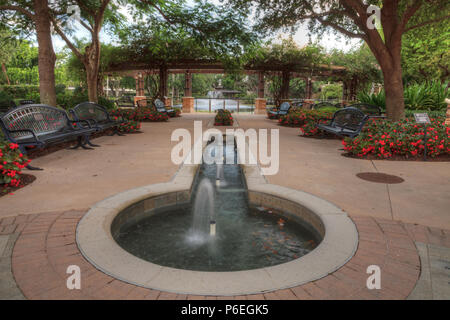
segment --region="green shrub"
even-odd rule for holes
[[[14,99],[29,99],[38,100],[39,94],[39,86],[37,85],[0,85],[0,91],[4,91],[5,92]]]
[[[443,84],[438,81],[434,81],[426,83],[409,85],[404,88],[404,94],[405,110],[437,111],[446,109],[446,105],[444,101],[448,94],[447,84]],[[385,110],[385,93],[383,89],[379,94],[370,94],[363,92],[359,92],[357,96],[358,100],[363,103],[366,103],[378,106]]]
[[[446,108],[445,98],[448,96],[447,84],[442,84],[438,81],[431,81],[433,82],[418,84],[414,84],[406,87],[404,91],[405,107],[406,109],[415,110],[426,110],[430,111],[443,110]]]
[[[1,91],[0,92],[0,106],[5,107],[12,107],[11,102],[13,100],[12,96],[10,96],[7,92]]]
[[[357,99],[359,102],[377,106],[384,110],[386,109],[385,98],[385,93],[382,89],[379,93],[375,93],[371,94],[361,91],[357,93]]]

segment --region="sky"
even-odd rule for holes
[[[346,38],[335,35],[330,33],[331,34],[326,34],[320,39],[315,35],[311,35],[311,40],[314,42],[318,41],[319,44],[328,50],[334,49],[335,48],[347,51],[357,46],[360,41],[356,39],[349,40]],[[301,47],[307,45],[309,41],[309,33],[307,27],[307,22],[303,22],[293,36],[294,41]],[[65,47],[65,43],[59,36],[55,35],[53,37],[53,43],[55,51],[59,52]],[[75,35],[79,38],[88,38],[89,40],[90,35],[81,25]],[[111,37],[102,31],[100,35],[102,42],[111,43],[112,41]],[[290,37],[289,33],[279,32],[273,36],[276,40],[280,37],[285,38]],[[127,11],[125,7],[121,11],[124,15],[128,17],[130,22],[136,22],[131,15]],[[213,0],[212,2],[216,4],[220,4],[220,0]]]

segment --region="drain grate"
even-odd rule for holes
[[[355,175],[361,179],[372,182],[390,184],[396,184],[404,182],[404,181],[405,180],[400,177],[383,173],[369,172],[362,172]]]

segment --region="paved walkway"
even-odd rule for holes
[[[239,127],[280,129],[280,169],[277,175],[266,177],[272,183],[309,192],[335,203],[346,211],[356,223],[360,237],[359,249],[353,259],[338,271],[322,279],[299,287],[258,295],[242,297],[252,299],[330,299],[363,299],[448,298],[448,276],[445,272],[450,266],[450,214],[450,163],[426,162],[367,161],[342,157],[340,140],[298,138],[298,129],[282,127],[262,116],[237,115]],[[96,150],[62,150],[34,160],[33,164],[46,170],[32,173],[38,177],[35,182],[11,195],[0,198],[0,299],[13,298],[53,299],[70,298],[78,299],[97,298],[194,299],[215,297],[186,296],[135,287],[112,278],[100,272],[83,259],[74,241],[75,224],[91,205],[109,196],[131,188],[170,180],[178,168],[170,160],[171,147],[177,142],[170,142],[171,132],[178,127],[193,131],[193,120],[202,120],[205,128],[213,116],[208,114],[194,114],[171,120],[167,123],[145,123],[141,133],[122,137],[100,137],[94,141],[103,146]],[[364,171],[377,171],[401,176],[406,181],[396,185],[377,184],[361,180],[354,175]],[[67,276],[65,272],[68,264],[79,264],[85,277],[82,290],[67,290],[65,283]],[[382,267],[382,290],[366,290],[366,269],[371,263]]]

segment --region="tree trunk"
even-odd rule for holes
[[[99,76],[100,54],[100,44],[98,38],[98,33],[97,36],[92,40],[92,44],[86,47],[85,52],[84,60],[84,64],[86,71],[89,101],[97,103],[98,101],[98,94]]]
[[[5,63],[2,62],[2,70],[4,74],[8,85],[10,85],[10,81],[8,76],[6,68]]]
[[[93,68],[92,66],[86,65],[85,66],[87,79],[88,95],[89,101],[97,103],[98,101],[98,69]]]
[[[55,77],[54,70],[55,68],[56,56],[53,48],[51,36],[51,27],[48,4],[48,0],[34,0],[36,33],[38,45],[38,66],[39,72],[40,94],[40,102],[52,106],[56,106]]]
[[[397,121],[403,119],[405,115],[404,100],[404,89],[402,81],[402,72],[401,68],[396,67],[388,70],[383,70],[384,78],[384,84],[386,99],[386,112],[387,118],[393,121]]]

